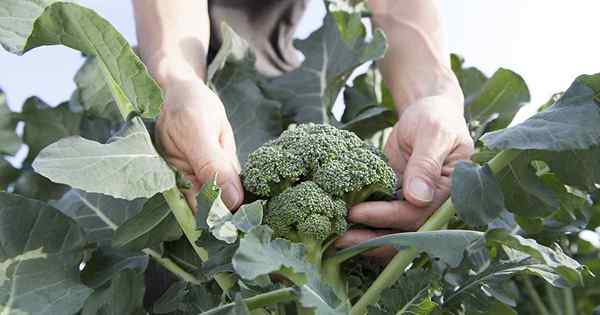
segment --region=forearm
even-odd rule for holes
[[[142,57],[150,72],[162,87],[171,82],[187,81],[200,79],[205,81],[206,73],[206,57],[208,49],[210,33],[210,25],[207,4],[207,0],[133,0],[133,4],[139,48]]]
[[[403,112],[412,103],[421,98],[444,94],[456,98],[457,110],[462,111],[462,93],[449,64],[449,58],[444,43],[441,23],[437,8],[434,0],[369,0],[368,4],[373,14],[373,21],[376,27],[381,28],[387,36],[389,47],[385,56],[379,63],[379,67],[386,82],[395,100],[399,113]]]

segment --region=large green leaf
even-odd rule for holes
[[[504,128],[508,126],[520,108],[526,103],[530,101],[530,96],[528,88],[521,76],[509,70],[501,68],[494,73],[491,78],[485,82],[476,96],[466,104],[465,116],[468,122],[472,123],[476,121],[480,124],[490,121],[485,128],[489,130],[494,130]]]
[[[556,286],[565,286],[582,284],[582,275],[584,268],[579,262],[568,256],[557,246],[553,249],[539,244],[534,240],[511,234],[504,230],[500,229],[496,229],[486,232],[485,237],[487,243],[493,245],[502,245],[504,249],[509,248],[524,254],[512,253],[518,257],[529,256],[539,264],[547,267],[554,272],[562,277],[565,281],[555,281],[551,283]]]
[[[183,234],[163,196],[159,194],[157,194],[146,202],[140,212],[123,223],[116,230],[112,240],[112,246],[117,247],[124,247],[131,250],[135,249],[140,250],[157,245],[164,241],[170,241],[179,239]]]
[[[14,155],[21,146],[21,140],[16,133],[16,128],[18,120],[16,116],[10,109],[7,104],[5,95],[1,89],[0,91],[0,143],[2,144],[0,147],[0,154]]]
[[[84,234],[74,221],[53,208],[44,203],[12,194],[0,192],[0,273],[0,314],[75,314],[80,308],[92,290],[80,283],[78,267],[82,259],[86,242]]]
[[[559,202],[553,191],[543,183],[537,175],[535,170],[530,164],[531,157],[525,152],[511,162],[501,171],[496,176],[501,185],[507,209],[516,214],[526,217],[542,217],[547,215],[559,208]]]
[[[482,140],[488,148],[498,150],[512,149],[529,150],[562,151],[571,150],[581,150],[600,145],[600,107],[594,99],[596,92],[578,79],[571,86],[557,102],[543,111],[534,115],[522,123],[507,129],[489,133],[483,136]]]
[[[17,179],[19,176],[19,170],[18,170],[12,166],[9,162],[4,159],[0,158],[0,190],[3,190],[7,188],[7,186]]]
[[[250,280],[256,279],[258,276],[265,275],[275,272],[304,274],[311,269],[304,260],[304,247],[300,244],[296,244],[284,239],[278,239],[272,240],[272,231],[267,226],[257,226],[252,229],[241,239],[239,249],[235,254],[232,261],[234,269],[242,278]]]
[[[421,269],[414,269],[405,273],[402,278],[398,281],[390,288],[384,291],[377,306],[369,306],[369,315],[385,315],[389,314],[406,315],[428,315],[437,307],[436,303],[432,301],[434,287],[439,280],[439,275],[434,272],[428,271]]]
[[[131,201],[115,198],[102,194],[88,193],[78,190],[72,190],[67,193],[59,200],[51,204],[59,209],[65,214],[77,221],[78,223],[86,232],[88,240],[95,242],[101,245],[110,245],[115,231],[119,226],[140,212],[144,203],[143,199]]]
[[[69,2],[36,0],[5,0],[0,3],[0,44],[11,53],[21,54],[40,46],[61,44],[97,58],[98,64],[122,114],[127,114],[132,111],[140,113],[146,117],[157,117],[162,103],[162,96],[159,87],[152,79],[143,64],[120,33],[113,28],[110,23],[91,10]]]
[[[452,69],[456,76],[458,80],[464,95],[465,99],[465,104],[470,104],[475,97],[479,94],[483,86],[488,79],[480,70],[474,67],[463,67],[464,59],[460,56],[452,53],[450,57]]]
[[[146,269],[149,261],[149,259],[145,252],[137,251],[129,251],[121,249],[117,249],[106,247],[100,247],[94,251],[91,257],[86,263],[81,275],[82,281],[87,285],[93,288],[99,288],[109,281],[117,273],[123,270],[129,269],[144,270]]]
[[[61,184],[57,184],[38,174],[31,170],[27,169],[27,170],[22,171],[20,175],[15,182],[13,192],[15,193],[29,198],[46,201],[60,199],[66,191],[68,191],[69,187]]]
[[[87,58],[83,66],[78,71],[75,76],[74,80],[78,88],[74,93],[71,99],[82,107],[87,114],[107,119],[113,121],[120,121],[123,119],[120,113],[109,88],[104,79],[104,74],[103,74],[97,58],[92,56]]]
[[[504,197],[496,179],[488,166],[481,166],[471,163],[462,162],[457,164],[452,175],[452,201],[460,217],[468,224],[475,226],[480,226],[488,224],[499,216],[505,208],[504,205]]]
[[[130,200],[141,197],[150,197],[159,192],[165,191],[175,186],[175,179],[174,174],[167,164],[156,151],[149,135],[141,119],[136,117],[131,122],[123,133],[113,138],[111,142],[104,144],[78,137],[65,138],[45,148],[38,156],[33,164],[35,170],[53,181],[66,184],[72,187],[90,192],[107,194],[116,197]]]
[[[372,249],[383,246],[388,245],[400,250],[410,248],[414,248],[420,252],[425,252],[430,256],[439,258],[451,266],[457,266],[461,261],[463,257],[463,253],[469,244],[482,237],[483,233],[477,231],[463,230],[439,230],[441,231],[419,232],[411,232],[391,234],[375,238],[337,252],[336,256],[351,257]]]
[[[87,300],[81,312],[82,315],[114,315],[119,314],[142,315],[147,314],[143,307],[143,301],[145,289],[144,282],[144,273],[135,270],[127,269],[114,275],[111,279],[110,285],[103,289],[96,290]]]
[[[360,14],[350,14],[343,12],[336,12],[336,17],[329,13],[325,18],[323,26],[318,30],[314,32],[305,40],[299,41],[296,45],[305,57],[304,63],[297,69],[271,80],[265,90],[274,98],[282,102],[285,118],[297,123],[310,122],[329,122],[333,121],[331,110],[338,95],[346,80],[355,68],[364,63],[382,57],[386,48],[386,38],[380,30],[376,30],[371,41],[365,41],[366,33],[360,21]],[[340,33],[340,29],[344,29],[345,33]]]
[[[63,103],[55,107],[51,107],[40,99],[36,97],[30,97],[25,101],[21,115],[21,119],[25,122],[23,137],[24,142],[28,145],[29,149],[27,160],[30,162],[37,156],[42,149],[62,138],[74,135],[78,136],[82,117],[82,113],[75,113],[70,110],[68,102]]]
[[[249,153],[265,142],[279,135],[284,130],[281,115],[281,103],[266,98],[259,86],[260,77],[256,71],[254,54],[246,42],[224,23],[221,28],[223,38],[223,42],[219,51],[209,67],[208,74],[211,86],[219,96],[225,106],[228,117],[234,132],[239,159],[243,162]]]

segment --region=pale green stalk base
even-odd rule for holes
[[[163,195],[183,232],[198,256],[202,261],[206,261],[208,258],[208,254],[206,250],[196,245],[196,243],[202,232],[198,230],[195,224],[195,219],[194,215],[180,191],[176,188],[172,188],[163,193]],[[230,275],[225,273],[219,273],[214,276],[215,281],[217,282],[224,292],[229,292],[227,291],[235,285],[234,281]]]
[[[551,285],[549,283],[545,282],[546,301],[547,301],[550,307],[551,311],[554,315],[559,315],[563,314],[562,308],[561,307],[559,303],[559,297],[557,297],[556,293],[558,290]]]
[[[551,314],[546,307],[535,288],[528,277],[526,276],[525,276],[521,278],[525,288],[525,290],[536,308],[538,312],[538,314],[543,315],[551,315]]]
[[[296,289],[288,287],[268,292],[244,299],[243,300],[250,310],[261,308],[271,305],[282,303],[290,302],[296,300],[298,296],[297,297]],[[234,306],[235,303],[229,303],[220,307],[228,307]]]
[[[564,288],[566,289],[562,289],[564,299],[565,315],[576,315],[577,312],[574,298],[572,289],[570,288]]]
[[[366,313],[367,307],[377,302],[382,292],[394,284],[417,256],[418,252],[414,249],[408,249],[397,253],[370,287],[352,308],[350,315],[362,315]],[[439,230],[445,228],[451,218],[456,213],[453,205],[451,199],[448,199],[426,222],[418,231],[421,232]],[[493,173],[497,173],[505,167],[520,154],[520,151],[512,150],[507,150],[501,152],[488,162],[488,164]]]

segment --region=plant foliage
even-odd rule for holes
[[[104,19],[91,10],[63,0],[3,0],[0,4],[0,44],[10,53],[21,54],[45,45],[63,45],[84,53],[88,59],[75,77],[77,90],[63,103],[52,106],[33,96],[25,102],[22,112],[11,112],[0,90],[0,270],[0,314],[366,314],[589,314],[598,309],[600,283],[591,274],[600,272],[600,249],[578,236],[581,231],[597,236],[600,223],[600,158],[600,74],[579,76],[565,92],[549,101],[540,112],[520,124],[510,125],[518,109],[530,99],[524,79],[508,69],[500,69],[489,78],[476,68],[465,67],[461,56],[451,55],[452,66],[465,95],[465,118],[478,147],[472,162],[462,162],[455,168],[451,198],[416,232],[390,234],[343,250],[336,250],[328,239],[315,257],[306,243],[278,237],[268,225],[274,207],[266,197],[274,187],[266,185],[234,214],[224,206],[215,180],[205,185],[199,196],[196,218],[179,191],[178,175],[161,156],[152,139],[154,124],[162,103],[161,91],[127,41]],[[380,30],[367,37],[362,10],[330,10],[321,28],[296,45],[307,58],[300,68],[274,79],[258,75],[250,47],[225,25],[223,45],[209,67],[210,86],[223,100],[238,143],[240,160],[246,161],[251,152],[301,123],[325,123],[354,133],[377,148],[384,143],[387,129],[398,120],[391,97],[374,65],[349,83],[353,70],[384,55],[387,40]],[[394,246],[399,252],[386,266],[374,266],[359,254],[381,246]],[[330,186],[350,184],[359,179],[344,172],[348,165],[342,158],[324,176],[346,179]],[[8,161],[23,144],[30,148],[22,166],[16,167]],[[172,279],[157,295],[147,283],[166,274]],[[342,95],[346,107],[339,117],[332,113],[335,100]],[[252,176],[270,179],[269,165],[257,165],[263,168]],[[305,152],[285,153],[302,163]],[[309,170],[303,169],[290,177],[307,178]],[[304,206],[306,196],[290,199]],[[24,124],[23,134],[15,132],[18,123]]]

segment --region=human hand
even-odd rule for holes
[[[165,93],[165,102],[157,123],[157,138],[168,162],[184,174],[186,178],[192,181],[194,188],[184,191],[189,205],[195,212],[196,206],[195,196],[203,184],[213,179],[217,173],[217,184],[224,189],[222,195],[225,205],[230,209],[237,209],[243,200],[243,191],[239,176],[240,168],[236,153],[236,148],[232,129],[226,115],[223,104],[216,94],[208,88],[201,79],[184,81],[173,81],[163,85]]]
[[[463,116],[462,97],[440,95],[422,98],[406,108],[393,128],[385,146],[385,151],[391,165],[402,182],[402,192],[405,199],[389,202],[377,201],[358,204],[349,211],[349,221],[383,229],[379,230],[355,229],[348,232],[335,243],[339,247],[347,247],[386,234],[401,231],[413,231],[418,229],[434,211],[438,209],[448,197],[451,189],[451,175],[456,162],[469,159],[475,148]],[[368,253],[372,256],[386,258],[394,254],[394,249],[384,247]]]

